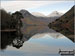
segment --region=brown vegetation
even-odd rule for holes
[[[73,41],[74,41],[74,19],[75,21],[74,14],[74,8],[75,6],[73,6],[69,11],[59,18],[55,20],[57,21],[55,21],[49,24],[49,27],[57,31],[58,32],[62,33],[64,35],[69,38]]]

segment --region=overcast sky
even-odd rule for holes
[[[74,1],[1,1],[1,8],[5,9],[7,12],[14,12],[18,10],[18,11],[22,9],[28,10],[30,12],[38,12],[42,13],[46,15],[50,14],[52,11],[58,11],[64,13],[68,11],[74,4]]]

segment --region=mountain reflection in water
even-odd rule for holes
[[[16,35],[16,32],[7,32],[9,33],[5,32],[1,32],[1,47],[2,51],[0,51],[0,55],[5,56],[14,56],[12,55],[17,56],[61,56],[57,53],[59,52],[59,48],[68,50],[70,50],[68,49],[73,50],[75,46],[75,43],[74,43],[70,40],[61,34],[54,31],[55,30],[50,29],[46,26],[25,26],[27,27],[23,27],[21,30],[21,35]],[[2,52],[3,51],[5,52]]]
[[[43,37],[46,33],[47,34],[55,38],[59,38],[64,36],[63,35],[54,31],[54,30],[48,28],[48,26],[44,26],[43,24],[43,26],[39,25],[40,26],[28,26],[24,27],[21,29],[21,33],[20,34],[22,35],[17,35],[16,32],[1,32],[1,49],[3,49],[7,48],[8,45],[11,46],[18,48],[22,47],[24,42],[28,40],[32,37],[34,38],[38,38],[38,35],[40,37],[42,36],[37,34],[42,34]],[[37,36],[34,36],[35,35]]]

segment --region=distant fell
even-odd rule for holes
[[[63,15],[63,13],[56,11],[54,11],[47,16],[49,17],[59,17]]]
[[[43,14],[38,12],[32,12],[32,15],[39,17],[47,17]]]

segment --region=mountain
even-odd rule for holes
[[[37,17],[33,15],[26,10],[20,10],[20,14],[21,12],[24,18],[23,20],[22,18],[22,20],[25,26],[26,25],[47,25],[46,20],[45,18],[41,17]]]
[[[21,12],[24,18],[28,16],[32,16],[31,15],[27,10],[22,9],[21,11],[20,9],[20,14]]]
[[[37,12],[32,12],[31,14],[38,17],[59,17],[63,15],[64,14],[57,11],[55,11],[53,12],[47,16],[44,15],[44,14]]]
[[[32,12],[32,15],[39,17],[47,17],[43,14],[38,12]]]
[[[22,20],[25,26],[26,25],[48,25],[49,23],[54,21],[60,17],[54,17],[56,16],[52,17],[45,17],[43,14],[39,13],[32,13],[32,14],[30,13],[26,10],[22,9],[21,11],[20,9],[20,14],[21,12],[24,18],[23,20],[22,18]],[[36,14],[36,16],[34,15],[33,14]]]
[[[56,31],[61,33],[70,39],[74,42],[75,42],[74,39],[74,22],[75,20],[74,15],[75,11],[74,13],[74,8],[75,6],[73,6],[69,11],[64,14],[64,15],[57,19],[53,22],[48,25],[50,29],[51,28],[54,29]]]
[[[52,12],[52,13],[47,16],[49,17],[59,17],[63,15],[64,14],[57,11],[56,11]]]

